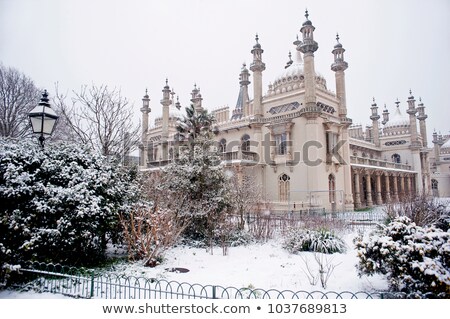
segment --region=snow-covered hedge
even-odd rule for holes
[[[303,251],[308,251],[325,253],[329,254],[336,253],[340,253],[344,252],[346,247],[344,241],[332,232],[324,229],[318,230],[313,230],[297,228],[291,228],[287,233],[282,247],[292,253],[297,253]]]
[[[450,294],[450,233],[434,227],[419,227],[407,217],[403,216],[395,219],[387,225],[380,225],[376,231],[365,237],[360,237],[355,241],[359,262],[357,266],[360,276],[364,274],[370,275],[378,273],[387,275],[390,287],[394,291],[406,292],[410,297],[441,297],[448,298]]]
[[[92,153],[79,145],[47,144],[43,150],[35,141],[0,140],[0,244],[5,252],[1,256],[0,262],[19,262],[27,260],[33,260],[71,264],[91,264],[103,257],[106,246],[106,239],[118,234],[117,229],[119,225],[118,212],[127,210],[137,191],[134,181],[137,176],[124,171],[119,167],[107,162],[104,157]]]

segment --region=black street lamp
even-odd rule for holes
[[[29,113],[30,122],[32,127],[33,133],[39,134],[39,141],[42,149],[44,146],[45,137],[52,134],[59,116],[56,113],[51,107],[49,103],[48,94],[45,89],[38,105],[33,109]]]

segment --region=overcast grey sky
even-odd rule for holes
[[[254,43],[255,32],[259,34],[266,70],[263,74],[264,93],[269,83],[284,69],[289,50],[294,51],[293,42],[304,20],[304,9],[308,8],[311,20],[316,28],[315,37],[320,49],[315,54],[316,70],[325,76],[329,89],[335,90],[334,74],[330,69],[336,32],[339,32],[349,66],[346,72],[346,82],[349,116],[357,123],[368,124],[373,95],[381,110],[384,103],[393,111],[397,96],[404,111],[410,88],[416,98],[422,97],[428,116],[429,140],[433,129],[449,134],[450,104],[450,0],[419,1],[415,0],[317,1],[279,0],[273,1],[251,0],[168,0],[164,1],[136,0],[0,0],[0,60],[4,65],[16,67],[34,80],[38,87],[48,89],[53,96],[56,81],[62,90],[79,90],[82,84],[104,84],[121,88],[124,95],[132,102],[138,116],[142,97],[147,87],[151,100],[151,120],[161,113],[161,92],[166,76],[185,107],[189,102],[189,94],[195,82],[201,89],[205,107],[210,110],[226,105],[234,107],[239,92],[238,76],[243,62],[251,63],[250,51]]]

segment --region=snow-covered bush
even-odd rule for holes
[[[378,229],[366,237],[361,236],[355,240],[356,247],[359,260],[357,267],[360,275],[371,275],[377,273],[387,275],[391,291],[406,292],[411,297],[441,297],[446,298],[450,297],[450,233],[434,227],[419,227],[407,217],[403,216],[395,219],[387,225],[379,225]]]
[[[92,153],[80,145],[48,144],[43,150],[36,142],[29,140],[0,140],[0,243],[9,253],[6,263],[14,263],[31,260],[72,264],[92,264],[104,257],[107,240],[118,234],[119,221],[118,216],[119,212],[126,212],[137,191],[135,184],[136,171],[130,172],[106,161],[104,157]]]
[[[344,241],[332,232],[325,229],[315,230],[296,228],[292,228],[286,232],[283,247],[285,249],[292,253],[297,253],[303,251],[319,252],[328,254],[345,252],[346,247]]]

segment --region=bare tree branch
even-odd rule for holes
[[[128,100],[122,96],[120,90],[115,88],[111,90],[105,85],[98,86],[93,85],[89,86],[83,86],[79,92],[73,91],[74,96],[70,107],[65,100],[67,96],[57,93],[57,108],[64,119],[65,123],[70,129],[71,134],[84,144],[88,145],[102,154],[108,156],[122,157],[127,153],[136,149],[140,136],[140,126],[134,124],[134,114]]]
[[[0,63],[0,136],[9,137],[20,137],[25,136],[31,133],[28,117],[28,113],[32,108],[36,106],[39,100],[40,93],[31,79],[21,72],[14,68],[4,66]]]

